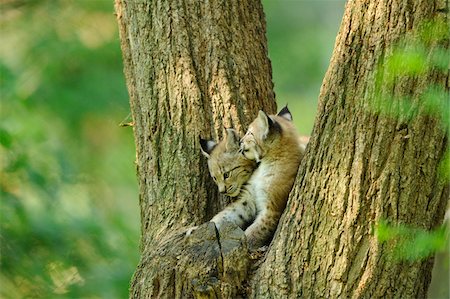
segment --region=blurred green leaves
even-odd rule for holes
[[[426,72],[428,67],[428,64],[426,60],[426,53],[425,49],[421,48],[404,49],[398,48],[387,60],[385,66],[387,75],[385,79],[391,83],[399,76],[415,76],[420,75]]]
[[[368,110],[384,117],[395,119],[399,123],[410,124],[421,116],[425,116],[436,120],[441,129],[448,135],[450,126],[450,99],[448,83],[448,69],[450,65],[450,56],[449,47],[450,33],[444,21],[425,22],[409,32],[390,50],[384,56],[375,72],[375,96],[368,102]],[[449,181],[450,175],[450,169],[448,161],[449,149],[441,163],[439,170],[441,179]],[[447,80],[435,80],[437,74],[442,74],[443,79],[447,76]]]
[[[407,34],[397,44],[392,53],[387,56],[384,67],[387,75],[385,79],[389,84],[395,83],[395,79],[405,76],[418,76],[423,75],[433,70],[442,71],[447,71],[449,66],[450,58],[447,44],[450,36],[447,26],[444,21],[430,21],[422,23],[416,29],[412,30]]]
[[[447,150],[439,166],[439,172],[442,179],[447,182],[450,182],[450,150]]]
[[[393,48],[385,54],[376,71],[376,96],[369,104],[369,109],[383,115],[403,121],[408,123],[420,114],[425,114],[439,119],[441,127],[447,131],[450,126],[450,112],[448,82],[436,82],[432,79],[437,72],[447,74],[450,63],[450,54],[447,43],[450,39],[450,33],[444,22],[425,22],[404,36]],[[419,79],[431,82],[428,84],[421,84]],[[413,86],[418,92],[412,94]]]
[[[450,36],[447,26],[444,22],[425,22],[407,33],[393,48],[387,50],[374,71],[375,75],[375,96],[370,95],[367,104],[368,111],[390,119],[398,126],[409,127],[413,132],[416,122],[425,121],[434,128],[442,130],[448,137],[450,125],[450,101],[448,85],[448,68],[450,64],[450,55],[448,47]],[[448,223],[444,223],[434,230],[414,227],[397,223],[391,219],[383,219],[376,225],[376,236],[391,258],[400,262],[412,262],[429,258],[437,253],[446,253],[441,255],[435,265],[436,272],[433,280],[434,284],[429,293],[430,299],[434,296],[448,297],[448,252],[449,240]],[[447,184],[450,180],[450,152],[445,143],[446,151],[439,165],[439,184]]]
[[[119,123],[129,112],[126,89],[122,72],[121,57],[112,3],[108,1],[18,1],[13,5],[2,4],[0,60],[1,105],[0,114],[0,147],[1,253],[0,298],[123,298],[128,296],[128,284],[138,260],[138,199],[133,162],[134,149],[131,129],[119,128]]]
[[[392,225],[384,220],[379,222],[376,228],[376,234],[379,241],[386,244],[391,249],[392,257],[401,260],[415,261],[427,258],[435,254],[436,252],[445,250],[448,246],[448,231],[445,225],[433,231],[416,228],[412,228],[404,225]]]

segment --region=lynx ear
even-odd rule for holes
[[[215,147],[217,145],[215,141],[214,143],[214,140],[207,140],[203,139],[199,136],[200,141],[200,145],[201,149],[203,155],[209,159],[212,151]]]
[[[269,132],[269,129],[274,125],[273,121],[266,113],[261,110],[260,110],[257,117],[259,125],[259,129],[261,130],[262,136],[261,134],[262,139],[265,139],[267,136]]]
[[[285,107],[281,109],[277,115],[286,119],[290,121],[292,121],[293,120],[292,115],[287,106],[287,104]]]
[[[235,149],[233,148],[239,149],[239,141],[240,139],[237,132],[233,129],[231,128],[227,128],[226,131],[226,146],[227,150],[228,150]]]

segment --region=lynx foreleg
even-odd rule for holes
[[[251,249],[256,249],[268,243],[269,240],[273,235],[276,229],[280,216],[280,214],[272,211],[266,210],[262,210],[258,215],[253,223],[245,230],[245,234],[247,238],[249,247]]]
[[[228,206],[222,211],[213,217],[210,221],[215,223],[217,229],[226,222],[233,222],[242,229],[245,229],[246,225],[251,222],[255,218],[256,214],[256,208],[253,200],[248,197],[247,193],[244,193],[239,199]]]

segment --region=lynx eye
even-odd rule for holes
[[[230,178],[229,177],[229,172],[225,172],[227,173],[224,173],[224,179]]]

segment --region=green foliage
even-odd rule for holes
[[[444,181],[449,182],[450,180],[450,150],[447,150],[439,166],[439,172],[441,177]]]
[[[448,87],[446,82],[439,82],[417,85],[421,81],[429,81],[438,73],[447,73],[450,60],[448,45],[450,34],[445,23],[441,22],[425,22],[410,32],[399,41],[393,49],[388,50],[375,71],[375,96],[368,101],[368,112],[376,113],[383,117],[389,117],[404,125],[410,125],[420,117],[424,117],[435,120],[442,130],[448,134],[450,126],[450,111]],[[376,235],[378,239],[388,251],[390,257],[398,261],[412,262],[429,258],[437,253],[446,253],[439,256],[439,261],[436,265],[433,283],[429,293],[430,299],[434,296],[448,297],[448,268],[448,258],[449,236],[447,223],[432,231],[419,228],[410,227],[402,224],[394,224],[382,219],[376,227]],[[450,181],[450,152],[448,148],[439,166],[440,180],[446,182]]]
[[[436,73],[447,73],[450,62],[450,55],[448,44],[450,33],[444,22],[426,22],[407,35],[388,53],[376,71],[376,84],[375,97],[369,102],[368,110],[375,113],[395,119],[399,122],[409,124],[420,115],[425,115],[437,119],[442,130],[448,134],[450,126],[450,97],[447,82],[439,82],[424,86],[416,86],[417,93],[412,94],[405,86],[419,78],[429,78]],[[442,179],[448,181],[450,177],[450,169],[448,160],[449,149],[441,163],[439,171]]]
[[[402,84],[408,84],[405,80],[412,82],[419,78],[428,78],[434,73],[447,73],[450,60],[450,53],[448,47],[448,41],[450,37],[449,31],[443,29],[445,24],[438,22],[426,22],[405,36],[391,51],[387,53],[376,71],[376,95],[369,107],[372,111],[397,119],[409,122],[422,112],[438,118],[444,130],[448,130],[450,121],[448,88],[445,82],[440,82],[427,86],[416,86],[419,94],[410,94],[409,88],[396,88]]]
[[[386,81],[389,83],[395,82],[393,81],[400,76],[417,76],[425,73],[429,65],[426,60],[426,50],[420,47],[418,48],[400,48],[396,49],[392,55],[387,59],[385,67],[386,77]]]
[[[435,254],[436,252],[445,250],[449,246],[448,232],[447,227],[444,225],[433,231],[416,228],[412,228],[405,225],[391,225],[386,220],[381,220],[376,227],[376,236],[381,243],[386,243],[391,249],[394,258],[401,260],[415,261],[427,258]]]
[[[117,126],[129,112],[121,62],[116,26],[110,1],[36,1],[32,2],[17,2],[18,6],[2,7],[2,45],[0,59],[1,106],[0,115],[0,145],[1,251],[0,298],[124,298],[128,296],[128,283],[138,260],[138,203],[133,162],[134,150],[131,130]]]
[[[386,74],[385,83],[394,84],[396,80],[402,77],[411,77],[423,75],[431,71],[447,71],[450,57],[447,43],[450,37],[448,29],[443,21],[437,21],[433,22],[424,22],[406,35],[398,43],[391,54],[387,56],[384,67],[384,70]]]

